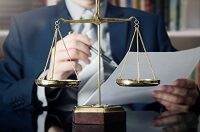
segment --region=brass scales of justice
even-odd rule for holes
[[[101,100],[101,88],[100,79],[101,81],[100,75],[101,63],[100,59],[101,55],[101,51],[100,30],[100,25],[103,23],[125,22],[129,22],[133,21],[135,25],[134,28],[135,28],[129,48],[124,60],[121,71],[119,77],[116,81],[117,84],[121,86],[133,87],[156,86],[160,84],[160,80],[157,80],[156,78],[148,55],[139,29],[139,22],[136,17],[124,18],[100,18],[100,0],[96,0],[96,12],[94,18],[90,19],[72,20],[66,20],[62,18],[58,19],[55,23],[55,30],[53,38],[52,43],[47,59],[44,71],[46,71],[50,58],[51,56],[53,59],[53,69],[51,74],[51,78],[49,80],[45,78],[40,78],[35,81],[38,86],[54,88],[58,87],[65,88],[74,88],[79,86],[80,82],[77,71],[73,65],[71,65],[77,77],[78,78],[74,80],[70,79],[62,80],[54,80],[55,59],[56,53],[56,44],[58,36],[60,37],[63,44],[65,48],[67,57],[70,57],[69,61],[72,61],[70,56],[66,45],[61,34],[59,27],[60,21],[67,23],[92,23],[97,26],[98,42],[98,77],[97,82],[98,94],[98,104],[93,105],[81,106],[74,107],[73,122],[77,124],[98,124],[117,123],[126,121],[126,113],[124,109],[120,106],[116,106],[102,105]],[[136,35],[137,51],[137,79],[123,79],[124,68],[127,63],[127,59],[135,38]],[[147,60],[151,70],[154,79],[140,79],[140,72],[139,49],[139,40],[141,41],[145,54]],[[54,46],[54,52],[52,51]]]

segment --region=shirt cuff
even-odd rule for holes
[[[37,132],[45,132],[45,123],[47,115],[47,112],[45,111],[40,115],[38,117],[37,124],[37,128],[38,126]]]
[[[38,100],[42,102],[42,106],[44,107],[47,106],[47,101],[45,91],[45,87],[39,86],[37,88],[37,94]],[[41,78],[45,78],[48,72],[48,70],[44,72],[42,72],[42,74],[38,77]]]

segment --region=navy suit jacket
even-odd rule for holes
[[[53,35],[54,29],[54,24],[56,20],[60,18],[71,19],[70,15],[65,5],[64,0],[55,6],[46,7],[20,14],[12,19],[10,31],[8,36],[4,44],[4,49],[5,57],[0,63],[0,91],[2,98],[2,103],[10,108],[15,109],[28,108],[39,103],[37,100],[36,94],[37,88],[34,82],[37,77],[39,76],[45,65],[46,60],[50,47]],[[140,22],[140,27],[141,31],[147,51],[157,52],[176,51],[171,44],[166,32],[163,22],[159,16],[153,14],[149,14],[135,9],[115,7],[108,3],[106,17],[114,18],[127,18],[131,16],[135,16]],[[125,23],[109,23],[108,27],[110,34],[110,43],[112,54],[113,59],[118,63],[122,60],[126,52],[129,45],[130,39],[133,32],[133,25],[127,22]],[[61,23],[61,31],[63,36],[66,36],[71,29],[70,24],[65,24]],[[75,102],[76,98],[72,98],[70,101]]]

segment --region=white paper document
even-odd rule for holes
[[[92,60],[90,64],[83,69],[79,75],[79,79],[81,80],[80,87],[81,89],[79,90],[78,97],[78,104],[82,104],[88,100],[92,94],[96,91],[97,87],[97,82],[96,84],[98,75],[97,69],[98,63],[97,64],[98,57],[96,57],[96,58]],[[101,81],[103,84],[104,76],[104,72],[103,74],[104,69],[103,67],[103,63],[102,59],[100,59],[101,61],[101,67],[102,67],[100,72],[101,72]]]
[[[173,52],[148,52],[149,57],[157,79],[161,80],[161,84],[172,84],[173,81],[179,78],[189,78],[196,65],[200,59],[200,47],[192,49],[183,51]],[[116,82],[116,80],[119,76],[124,59],[120,64],[105,82],[101,86],[102,104],[117,105],[133,103],[149,103],[154,101],[152,95],[152,91],[159,88],[159,86],[153,87],[125,87],[119,86]],[[125,65],[124,76],[122,76],[126,79],[137,79],[137,71],[136,52],[130,52],[126,66]],[[146,79],[153,78],[150,67],[146,58],[145,53],[141,53],[139,58],[140,62],[140,71],[141,79]],[[98,91],[95,87],[93,90],[86,92],[91,94],[89,96],[87,93],[87,100],[84,96],[84,91],[78,100],[78,105],[94,104],[98,103]],[[96,82],[95,77],[91,77],[89,83]],[[93,75],[97,77],[97,74]]]

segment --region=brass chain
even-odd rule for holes
[[[128,61],[127,61],[129,57],[129,54],[131,50],[135,36],[136,36],[137,53],[137,80],[139,83],[140,79],[140,67],[139,52],[139,39],[142,44],[142,46],[144,50],[146,59],[147,59],[149,66],[153,76],[153,79],[156,80],[155,72],[154,72],[152,64],[150,60],[150,58],[145,47],[144,43],[140,30],[140,24],[139,20],[138,20],[134,17],[132,18],[136,19],[132,22],[134,22],[134,31],[129,47],[127,52],[124,58],[124,61],[122,65],[122,68],[118,76],[119,76],[119,79],[122,79],[124,75],[123,76],[124,72],[124,69],[127,64]]]

